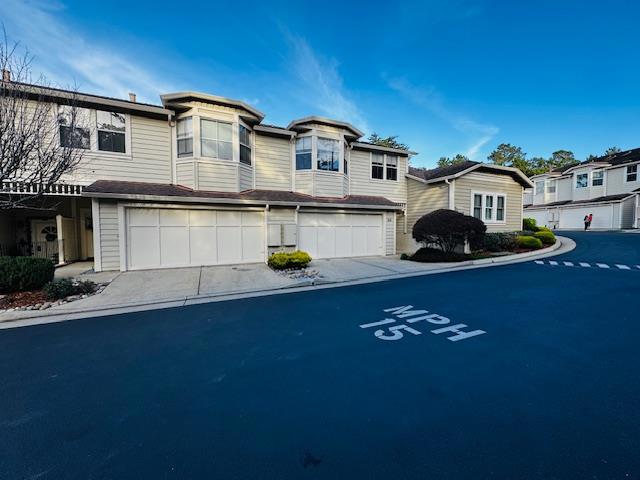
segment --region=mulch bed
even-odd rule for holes
[[[6,309],[45,303],[47,299],[43,291],[41,289],[36,291],[16,292],[7,294],[4,298],[0,299],[0,309]]]

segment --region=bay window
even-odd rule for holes
[[[88,110],[78,108],[74,108],[67,106],[60,106],[58,116],[59,134],[60,145],[67,148],[90,149],[90,131],[85,121],[88,117]]]
[[[301,137],[296,140],[296,170],[310,170],[312,166],[312,137]]]
[[[603,185],[604,177],[604,173],[602,170],[592,171],[592,186],[601,186]]]
[[[472,199],[472,215],[476,218],[481,220],[486,223],[501,223],[505,222],[506,210],[506,195],[495,193],[474,193]]]
[[[124,153],[126,149],[125,144],[126,123],[124,114],[98,110],[96,112],[96,122],[98,141],[98,150],[111,152]]]
[[[556,192],[556,180],[550,180],[546,182],[546,192],[551,194]]]
[[[336,140],[317,137],[317,170],[334,171],[339,171],[339,150],[340,142]]]
[[[384,154],[372,153],[372,162],[371,177],[374,179],[384,179]]]
[[[201,148],[201,156],[223,160],[232,160],[233,156],[232,135],[232,125],[229,123],[206,119],[202,118],[200,124]]]
[[[576,177],[576,188],[583,188],[588,187],[588,177],[589,177],[588,173],[583,173],[581,174],[577,174]]]
[[[177,120],[177,155],[179,158],[184,157],[189,157],[193,155],[193,127],[192,116]]]
[[[397,180],[397,174],[398,160],[396,156],[386,156],[386,180]]]
[[[629,182],[633,182],[637,181],[637,173],[638,165],[631,165],[626,167],[626,181]]]
[[[251,137],[250,130],[242,125],[240,125],[239,128],[240,157],[240,162],[247,165],[251,165]]]

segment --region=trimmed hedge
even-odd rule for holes
[[[536,220],[532,218],[523,218],[523,230],[526,231],[530,231],[534,232],[538,230],[537,223],[536,225]]]
[[[514,233],[492,232],[494,233],[486,233],[484,236],[483,245],[485,249],[491,252],[498,252],[513,251],[518,245],[516,239],[516,234]]]
[[[54,276],[55,267],[51,259],[30,257],[0,257],[0,293],[5,293],[19,291],[27,291],[40,289],[48,282],[52,280]]]
[[[524,248],[537,250],[542,248],[542,241],[538,238],[531,236],[517,236],[516,239],[517,243],[520,248]]]
[[[447,252],[440,249],[425,247],[421,248],[410,257],[410,260],[418,262],[430,263],[449,262],[458,262],[466,260],[471,257],[463,253],[451,252]]]
[[[56,300],[68,297],[68,296],[75,295],[90,294],[94,292],[96,288],[96,284],[90,280],[75,282],[66,278],[54,280],[46,284],[43,289],[47,298],[50,300]]]
[[[540,240],[543,244],[548,245],[552,245],[554,244],[556,240],[555,236],[552,231],[546,230],[540,230],[534,234],[534,237]]]
[[[291,253],[283,252],[278,252],[271,255],[268,260],[268,265],[272,268],[277,270],[286,269],[300,269],[305,268],[312,259],[310,255],[303,251],[289,252]]]

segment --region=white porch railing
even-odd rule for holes
[[[38,184],[18,181],[5,181],[0,184],[0,192],[14,194],[24,194],[31,195],[41,193],[45,195],[55,195],[76,196],[80,196],[84,188],[84,185],[68,184],[54,184],[47,186],[42,186]]]

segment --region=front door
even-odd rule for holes
[[[81,239],[82,259],[89,259],[94,257],[93,242],[93,234],[92,211],[89,207],[80,209],[81,217]]]
[[[49,219],[45,220],[32,220],[31,224],[32,228],[32,256],[43,258],[50,258],[54,263],[58,263],[58,239],[56,223],[55,219]]]

